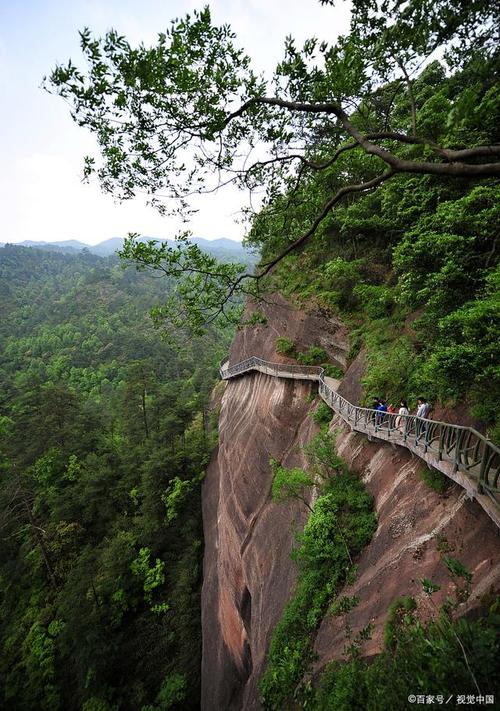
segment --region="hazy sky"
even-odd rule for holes
[[[0,154],[2,158],[0,177],[0,242],[17,242],[26,239],[54,240],[77,239],[93,244],[108,238],[134,232],[157,237],[170,237],[182,226],[174,220],[161,217],[139,200],[117,204],[110,195],[102,195],[96,183],[89,185],[81,183],[82,156],[93,151],[93,136],[72,122],[67,105],[59,98],[48,94],[40,88],[41,79],[59,62],[64,62],[70,57],[81,65],[77,30],[87,26],[100,35],[112,26],[132,41],[153,43],[158,32],[168,26],[170,20],[207,3],[177,0],[0,0]],[[209,3],[216,23],[228,22],[238,36],[238,42],[254,59],[256,69],[271,71],[282,56],[284,38],[289,33],[301,42],[307,37],[314,36],[331,41],[348,27],[348,5],[340,0],[336,8],[322,7],[317,0],[217,0]],[[233,221],[245,198],[244,194],[226,190],[216,195],[200,198],[196,205],[199,211],[189,225],[195,235],[211,239],[222,237],[242,239],[242,227]]]

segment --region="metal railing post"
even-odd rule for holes
[[[461,450],[463,435],[463,431],[458,431],[455,441],[455,447],[454,460],[453,467],[455,472],[458,471],[461,461]]]
[[[439,427],[439,434],[438,455],[438,461],[442,461],[443,449],[443,439],[445,428],[444,426],[440,424]]]
[[[484,445],[483,452],[478,480],[477,489],[480,494],[484,493],[484,488],[483,484],[487,481],[487,471],[489,462],[488,449],[488,445],[485,440]]]

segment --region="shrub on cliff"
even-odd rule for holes
[[[286,337],[278,337],[275,345],[275,349],[278,354],[293,357],[296,355],[296,347],[294,342],[290,339]]]
[[[372,500],[357,476],[347,471],[342,471],[327,482],[325,493],[319,497],[302,533],[297,534],[298,547],[291,552],[301,571],[328,576],[332,575],[331,566],[340,569],[345,562],[345,555],[352,564],[351,555],[361,551],[373,534],[376,521],[372,509]]]
[[[324,349],[319,346],[311,346],[306,353],[299,353],[297,356],[297,362],[303,365],[319,365],[324,361],[328,359],[328,355]]]
[[[312,508],[304,495],[304,490],[314,484],[312,478],[303,470],[299,468],[288,469],[282,466],[276,460],[271,459],[270,464],[273,475],[272,492],[272,498],[275,503],[282,503],[287,500],[292,499],[298,500],[305,504],[308,508]]]
[[[328,363],[323,363],[322,366],[324,370],[326,376],[336,379],[341,379],[344,374],[343,370],[339,367]]]
[[[372,510],[372,501],[360,480],[349,472],[341,471],[326,482],[323,495],[319,497],[302,533],[297,535],[298,547],[292,551],[292,557],[297,561],[299,575],[295,591],[274,631],[269,651],[266,670],[259,683],[265,709],[288,709],[293,700],[300,703],[303,692],[301,684],[304,675],[313,659],[313,642],[315,633],[332,599],[352,572],[353,558],[369,542],[376,528],[376,517]]]
[[[451,485],[451,481],[448,477],[438,470],[433,468],[429,468],[425,465],[420,468],[419,474],[422,479],[432,490],[441,495],[445,494]]]
[[[324,402],[320,402],[318,406],[311,414],[313,421],[317,424],[324,427],[329,424],[333,416],[333,412],[331,408]]]
[[[465,708],[467,695],[499,698],[500,686],[497,673],[500,650],[500,608],[497,601],[484,619],[471,621],[461,619],[451,624],[443,624],[442,619],[423,626],[408,607],[391,631],[391,642],[370,665],[357,657],[345,663],[335,662],[329,665],[323,674],[314,697],[308,704],[316,711],[350,711],[355,708],[369,711],[380,711],[409,708],[408,695],[432,695],[437,706],[451,699],[454,708],[460,695]],[[467,661],[464,657],[463,648],[467,650]]]

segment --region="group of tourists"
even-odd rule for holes
[[[402,399],[400,403],[399,409],[396,410],[392,403],[388,403],[384,399],[376,397],[373,402],[372,409],[376,411],[374,417],[375,424],[380,425],[386,419],[386,415],[397,415],[394,427],[399,430],[404,424],[404,417],[410,414],[407,401]],[[417,398],[417,405],[416,416],[422,418],[427,418],[431,410],[431,404],[423,397]]]

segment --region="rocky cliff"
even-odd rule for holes
[[[258,372],[228,381],[223,398],[219,426],[219,447],[212,457],[203,491],[205,549],[202,603],[203,651],[202,676],[202,707],[205,711],[260,709],[257,682],[262,672],[272,631],[293,588],[296,572],[289,555],[296,530],[304,524],[308,509],[296,502],[285,505],[273,505],[270,495],[272,481],[269,462],[271,456],[289,467],[306,465],[303,448],[318,430],[310,416],[315,385],[305,382],[281,380]],[[467,500],[462,490],[454,485],[443,498],[427,487],[418,474],[423,464],[401,448],[370,442],[364,436],[351,432],[337,419],[330,426],[337,431],[338,451],[363,480],[373,496],[380,524],[372,541],[359,557],[357,581],[344,593],[359,596],[360,602],[347,619],[354,633],[371,622],[375,627],[362,652],[369,656],[380,650],[383,626],[390,601],[399,595],[412,594],[419,600],[423,616],[431,614],[421,593],[420,578],[427,577],[443,585],[440,595],[445,596],[452,584],[441,563],[439,550],[445,546],[473,572],[472,594],[467,606],[478,606],[484,594],[500,585],[500,560],[497,530],[477,504]],[[230,352],[231,365],[253,354],[269,360],[284,360],[275,353],[276,337],[287,336],[303,350],[312,345],[322,345],[334,363],[346,364],[347,334],[340,322],[326,318],[320,313],[296,310],[279,296],[262,308],[268,324],[239,331]],[[317,672],[331,659],[343,656],[346,619],[326,617],[316,638]],[[362,353],[346,374],[341,387],[345,396],[354,401],[359,394],[359,381],[363,365]]]

